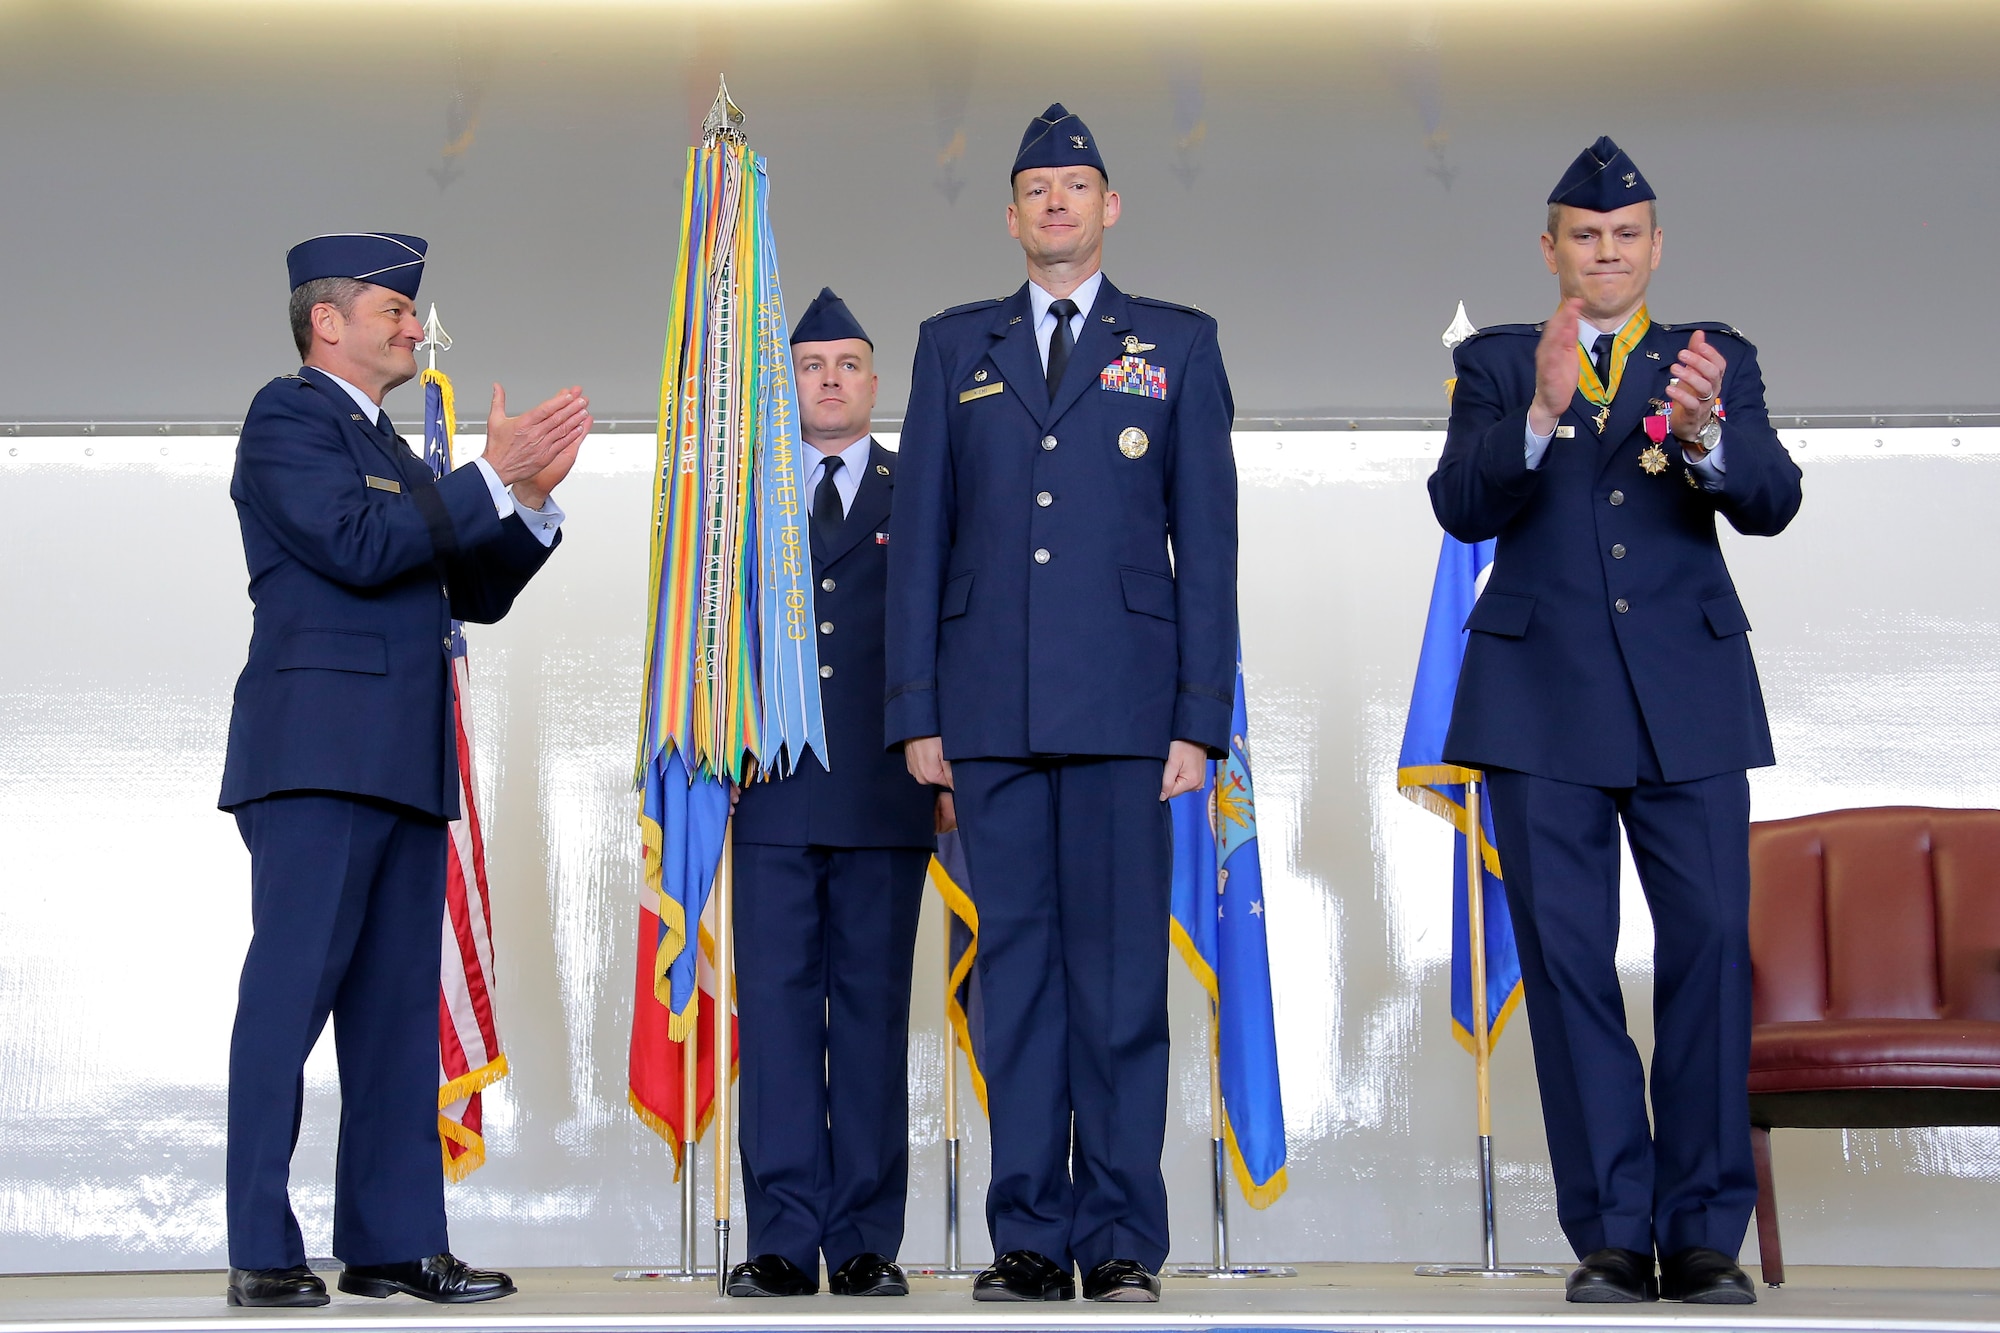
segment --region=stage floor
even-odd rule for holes
[[[1407,1265],[1308,1264],[1293,1278],[1242,1280],[1168,1279],[1161,1303],[1149,1306],[1070,1303],[1036,1306],[973,1303],[964,1280],[916,1278],[907,1300],[724,1300],[714,1295],[712,1282],[617,1281],[611,1269],[515,1269],[520,1295],[484,1306],[437,1307],[401,1297],[380,1301],[335,1294],[332,1305],[314,1311],[253,1311],[226,1307],[221,1272],[0,1276],[0,1333],[189,1333],[308,1327],[369,1333],[420,1330],[604,1333],[669,1329],[1103,1330],[1576,1329],[1596,1328],[2000,1330],[2000,1270],[1793,1267],[1782,1290],[1761,1289],[1755,1306],[1570,1306],[1562,1301],[1560,1281],[1418,1278]]]

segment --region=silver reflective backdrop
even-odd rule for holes
[[[0,587],[0,1164],[0,1271],[221,1265],[224,1086],[235,977],[248,933],[247,862],[230,819],[214,810],[231,685],[248,635],[242,557],[227,497],[230,439],[0,440],[11,551]],[[1478,1246],[1471,1063],[1450,1036],[1447,997],[1451,839],[1444,825],[1395,793],[1394,764],[1439,537],[1422,487],[1440,444],[1437,434],[1241,434],[1243,627],[1291,1161],[1291,1192],[1265,1213],[1232,1204],[1235,1257],[1280,1260],[1475,1259]],[[514,1073],[487,1096],[490,1164],[450,1191],[454,1246],[475,1262],[503,1264],[663,1264],[679,1251],[670,1154],[624,1105],[639,878],[629,774],[643,617],[650,440],[600,437],[561,496],[570,516],[563,547],[505,624],[468,631],[496,926],[498,1019]],[[1774,721],[1781,764],[1752,778],[1758,817],[1881,801],[2000,806],[1992,515],[2000,504],[2000,431],[1788,432],[1806,475],[1806,507],[1777,541],[1728,539]],[[1795,1263],[1987,1264],[2000,1210],[2000,1131],[1780,1131],[1774,1138],[1789,1252]],[[1522,1015],[1496,1051],[1496,1118],[1503,1258],[1562,1259]],[[919,947],[911,1049],[913,1176],[905,1259],[942,1256],[938,913],[930,901]],[[1177,1261],[1208,1255],[1207,1116],[1199,993],[1175,965],[1176,1078],[1167,1162]],[[331,1050],[316,1053],[293,1189],[312,1253],[326,1252],[336,1103]],[[1630,890],[1621,953],[1634,1025],[1645,1044],[1649,929]],[[984,1129],[968,1096],[966,1253],[983,1257]]]

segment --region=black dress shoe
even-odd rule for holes
[[[815,1295],[819,1290],[816,1271],[811,1277],[782,1255],[767,1253],[738,1264],[731,1269],[725,1291],[729,1297],[782,1297]]]
[[[1575,1303],[1637,1303],[1657,1300],[1659,1296],[1652,1255],[1618,1248],[1605,1248],[1588,1255],[1566,1280],[1566,1300]]]
[[[909,1292],[907,1277],[899,1264],[875,1252],[863,1252],[850,1257],[829,1275],[829,1290],[835,1296],[906,1296]]]
[[[473,1269],[446,1252],[420,1259],[389,1264],[345,1266],[337,1282],[338,1288],[345,1293],[382,1299],[398,1292],[436,1303],[471,1303],[501,1298],[515,1293],[517,1289],[506,1273]]]
[[[330,1299],[322,1280],[305,1264],[290,1267],[271,1269],[229,1269],[226,1295],[229,1306],[258,1307],[315,1307],[327,1305]]]
[[[1715,1304],[1750,1304],[1756,1301],[1754,1284],[1732,1258],[1716,1250],[1691,1246],[1661,1260],[1660,1294],[1665,1298],[1688,1303]]]
[[[1083,1277],[1082,1294],[1086,1300],[1105,1302],[1158,1302],[1160,1287],[1158,1277],[1134,1260],[1112,1259],[1099,1264]]]
[[[978,1301],[1065,1301],[1075,1299],[1075,1284],[1070,1270],[1031,1250],[1016,1250],[1001,1254],[990,1267],[979,1273],[974,1281],[973,1298]]]

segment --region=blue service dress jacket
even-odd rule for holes
[[[1727,324],[1654,324],[1630,354],[1603,432],[1594,426],[1600,409],[1577,394],[1536,470],[1525,466],[1526,419],[1534,394],[1539,325],[1498,325],[1460,344],[1453,355],[1457,374],[1444,453],[1428,484],[1435,514],[1446,531],[1466,543],[1498,538],[1490,579],[1465,624],[1469,634],[1444,755],[1450,763],[1518,771],[1598,788],[1635,785],[1643,726],[1667,782],[1686,781],[1774,763],[1772,743],[1747,633],[1751,627],[1717,543],[1717,513],[1746,535],[1775,536],[1801,506],[1801,476],[1770,425],[1755,348]],[[1701,488],[1671,436],[1648,461],[1644,419],[1663,403],[1671,368],[1697,328],[1729,363],[1722,387],[1724,478],[1719,492]]]
[[[1124,294],[1103,281],[1053,399],[1047,390],[1025,284],[1009,298],[948,309],[921,325],[900,452],[900,476],[890,549],[886,739],[889,744],[940,734],[946,758],[1105,755],[1164,758],[1172,739],[1193,741],[1218,754],[1228,748],[1236,647],[1236,481],[1230,432],[1233,406],[1212,317],[1191,308]]]
[[[864,475],[836,538],[824,549],[815,541],[812,553],[826,755],[808,754],[789,777],[747,784],[734,814],[734,836],[738,842],[794,846],[931,848],[934,844],[934,791],[912,779],[900,754],[883,748],[881,723],[884,687],[884,610],[897,456],[871,441]]]
[[[451,716],[450,626],[453,619],[486,623],[500,619],[550,554],[516,514],[500,519],[483,475],[468,465],[437,480],[404,443],[363,419],[338,383],[309,367],[272,381],[256,394],[243,426],[230,490],[242,528],[254,613],[248,659],[236,685],[220,803],[225,810],[281,791],[314,790],[375,798],[446,820],[459,814],[457,756]]]

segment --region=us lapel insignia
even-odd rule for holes
[[[1137,427],[1127,427],[1118,436],[1118,448],[1125,457],[1136,460],[1144,456],[1149,446],[1149,438],[1144,430]]]
[[[364,417],[358,413],[350,413],[350,416],[353,421],[360,422],[364,422]]]

